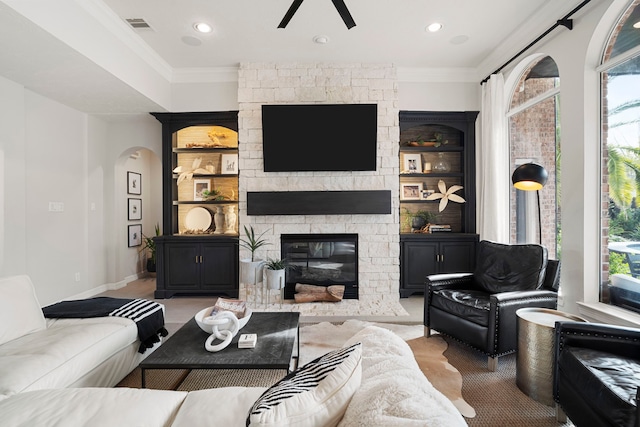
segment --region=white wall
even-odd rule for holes
[[[161,126],[150,114],[111,123],[82,113],[36,94],[13,82],[0,77],[0,277],[27,273],[34,283],[41,304],[46,305],[65,298],[89,296],[142,274],[144,268],[138,258],[138,248],[128,249],[126,238],[127,215],[126,194],[126,160],[119,160],[122,164],[118,170],[118,159],[128,159],[131,152],[140,150],[139,166],[131,166],[130,170],[139,170],[143,175],[143,232],[153,234],[154,225],[161,220]],[[63,203],[63,212],[50,212],[49,202]],[[122,180],[119,187],[113,185],[116,180]],[[122,189],[116,199],[116,188]]]

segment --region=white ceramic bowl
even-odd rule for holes
[[[213,334],[213,325],[210,325],[203,323],[203,318],[207,317],[214,307],[212,306],[204,309],[198,312],[195,316],[196,322],[201,329],[209,334]],[[243,318],[239,319],[239,328],[242,329],[246,325],[249,320],[251,316],[252,312],[248,307]],[[231,322],[226,325],[217,326],[219,331],[229,329],[228,326],[231,326]]]

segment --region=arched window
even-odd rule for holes
[[[640,313],[640,205],[640,97],[640,0],[635,0],[624,12],[612,30],[606,45],[599,68],[601,85],[601,149],[602,171],[601,191],[602,203],[601,213],[602,269],[600,285],[600,301],[635,311]]]
[[[512,95],[508,116],[509,120],[510,162],[511,172],[522,163],[534,162],[543,166],[550,173],[547,183],[538,193],[511,189],[510,238],[511,243],[539,243],[538,200],[539,194],[542,244],[547,247],[550,258],[559,259],[559,246],[560,226],[558,222],[559,190],[559,165],[560,143],[559,103],[560,81],[557,65],[551,57],[545,56],[537,59],[524,71]]]

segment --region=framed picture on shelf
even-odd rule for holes
[[[417,153],[415,154],[411,154],[405,153],[403,156],[403,169],[402,173],[422,173],[422,161],[421,154]]]
[[[141,246],[142,240],[142,224],[138,224],[134,225],[128,225],[128,247]]]
[[[221,159],[221,174],[238,174],[238,154],[222,154]]]
[[[142,220],[141,208],[142,210],[142,204],[141,206],[142,199],[132,198],[128,198],[128,220]]]
[[[141,195],[141,174],[129,171],[127,173],[127,193],[135,195]]]
[[[400,196],[401,200],[421,200],[421,196],[423,187],[422,183],[401,183],[401,187]]]
[[[203,191],[209,191],[211,190],[210,186],[211,182],[209,179],[194,179],[194,192],[193,201],[204,201]]]

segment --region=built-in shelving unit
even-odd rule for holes
[[[157,298],[165,298],[177,293],[188,294],[222,294],[238,296],[238,249],[237,245],[238,229],[238,135],[237,112],[203,112],[199,113],[151,113],[163,124],[163,219],[162,236],[155,239],[157,247]]]
[[[450,272],[472,271],[475,261],[475,247],[478,237],[475,233],[476,211],[475,182],[475,122],[478,112],[440,112],[400,111],[400,178],[400,205],[401,276],[400,293],[403,298],[424,290],[425,275]],[[418,231],[428,231],[412,227],[411,216],[421,211],[430,213],[432,222],[449,230],[429,233]],[[449,201],[443,210],[439,211],[440,199],[429,200],[429,195],[449,190],[453,186],[463,187],[452,193],[463,198],[463,203]]]

